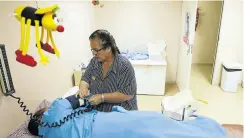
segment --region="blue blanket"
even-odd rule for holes
[[[46,138],[68,138],[66,137],[75,138],[227,138],[225,130],[215,121],[209,118],[202,116],[198,116],[195,120],[177,121],[173,120],[166,117],[160,113],[149,111],[128,111],[123,108],[119,106],[114,106],[113,111],[108,113],[102,112],[92,111],[76,117],[69,121],[59,128],[46,128],[40,127],[39,131],[41,136],[42,134]],[[63,99],[58,99],[51,105],[50,109],[45,112],[43,117],[43,121],[47,121],[51,123],[55,121],[59,121],[59,119],[73,112],[71,106],[67,100]],[[78,108],[77,110],[82,109]]]
[[[92,134],[92,126],[94,118],[97,112],[98,111],[92,110],[94,111],[84,113],[72,118],[65,122],[61,127],[53,128],[43,127],[39,127],[39,135],[43,136],[45,138],[91,138]],[[55,122],[58,122],[65,117],[76,111],[84,109],[84,107],[77,108],[76,110],[73,110],[71,105],[68,100],[60,98],[57,98],[52,104],[46,112],[45,110],[42,120],[43,122],[51,124]]]

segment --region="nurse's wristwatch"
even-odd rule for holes
[[[104,96],[102,92],[101,96],[102,104],[104,101]]]

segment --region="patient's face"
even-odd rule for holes
[[[29,132],[33,135],[38,136],[38,127],[40,122],[39,122],[42,118],[43,114],[48,108],[49,107],[45,107],[39,110],[34,114],[34,118],[31,118],[28,124],[28,128]]]
[[[93,55],[97,58],[98,58],[99,61],[104,61],[106,57],[107,53],[103,47],[101,46],[100,41],[101,40],[95,39],[91,40],[90,41],[90,45],[92,52]]]
[[[49,108],[47,107],[45,107],[37,111],[34,115],[39,118],[40,117],[42,116],[44,112]]]

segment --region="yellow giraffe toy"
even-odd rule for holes
[[[59,8],[58,5],[53,5],[53,6],[45,8],[41,8],[37,9],[32,7],[26,6],[20,6],[15,9],[14,14],[17,20],[21,21],[21,35],[20,48],[15,52],[17,57],[16,58],[17,61],[28,66],[29,66],[33,67],[37,65],[37,63],[33,57],[27,54],[29,46],[30,36],[30,26],[35,26],[36,35],[35,37],[36,41],[36,45],[38,49],[38,52],[40,56],[40,62],[45,65],[49,62],[49,58],[43,54],[43,53],[42,49],[50,53],[55,54],[59,59],[59,52],[53,40],[52,31],[64,32],[64,28],[60,23],[60,19],[58,18],[57,17],[56,13]],[[46,43],[43,42],[44,33],[45,29],[47,32],[47,36]],[[40,26],[42,30],[41,33],[41,38],[39,38],[39,28]],[[49,45],[49,39],[51,39],[51,41],[53,48]]]

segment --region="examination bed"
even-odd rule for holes
[[[40,138],[35,136],[34,136],[29,133],[27,129],[28,121],[30,120],[26,120],[23,124],[14,130],[12,132],[8,137],[9,138]],[[232,125],[224,124],[223,127],[225,128],[229,138],[243,138],[243,126],[239,125]],[[52,102],[53,101],[43,100],[38,106],[36,109],[36,111],[44,107],[49,106]],[[77,91],[77,86],[76,86],[72,88],[67,92],[62,96],[65,97],[66,97],[73,94],[76,89]]]

